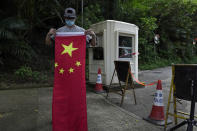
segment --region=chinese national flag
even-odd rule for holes
[[[85,58],[86,40],[85,35],[79,35],[75,36],[56,36],[55,41],[55,72],[54,85],[53,94],[52,115],[53,127],[53,131],[87,131],[87,121],[86,98],[85,75]]]

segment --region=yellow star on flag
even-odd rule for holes
[[[57,64],[59,63],[55,62],[55,68],[59,65]]]
[[[59,71],[60,74],[63,74],[64,73],[64,69],[62,67]]]
[[[70,45],[67,46],[67,45],[62,44],[62,46],[64,49],[61,54],[62,55],[66,53],[68,53],[71,58],[72,56],[72,52],[78,49],[79,48],[73,48],[73,42],[71,42]]]
[[[81,65],[80,61],[76,61],[76,66],[80,67],[79,66]]]
[[[73,67],[72,69],[71,67],[69,70],[69,73],[73,73],[74,71]]]

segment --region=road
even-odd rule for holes
[[[134,104],[134,101],[133,94],[132,90],[129,90],[126,92],[125,101],[122,107],[124,109],[135,114],[136,115],[142,118],[147,117],[150,115],[153,103],[154,95],[155,91],[156,93],[156,88],[157,84],[156,84],[152,86],[147,86],[143,88],[139,88],[135,90],[136,95],[137,99],[137,105]],[[153,70],[148,70],[139,72],[139,80],[148,84],[156,81],[161,80],[162,81],[162,85],[164,101],[164,108],[166,113],[166,110],[168,99],[170,88],[171,81],[172,75],[171,67],[170,66],[168,67],[155,69]],[[190,111],[190,102],[185,101],[181,101],[181,103],[180,105],[177,101],[177,109],[181,111],[188,112]],[[115,94],[111,93],[110,96],[109,101],[117,105],[121,104],[120,103],[120,95],[119,97]],[[173,104],[171,104],[170,108],[170,112],[173,113]],[[182,128],[176,131],[185,131],[186,126]],[[167,127],[171,127],[175,124],[172,124]],[[197,131],[197,127],[193,129]],[[170,118],[171,120],[175,120],[171,117]],[[183,120],[179,119],[179,123],[180,122]]]
[[[133,94],[131,89],[126,92],[125,100],[122,108],[119,107],[120,101],[120,96],[111,92],[108,99],[105,98],[106,94],[96,94],[92,92],[91,87],[87,87],[87,101],[88,123],[88,127],[89,131],[130,131],[128,130],[137,131],[158,131],[163,130],[163,127],[157,126],[150,124],[142,119],[143,117],[147,117],[151,112],[156,85],[143,88],[136,89],[137,105],[134,104]],[[47,88],[32,88],[28,89],[6,90],[0,90],[0,130],[5,131],[51,131],[52,129],[51,119],[52,95],[52,87]],[[139,72],[139,79],[144,82],[149,83],[159,80],[162,80],[163,93],[164,97],[164,104],[166,109],[169,90],[171,79],[171,67],[166,67],[148,71],[143,71]],[[190,104],[183,101],[183,104],[177,106],[184,111],[188,111],[190,108]],[[180,129],[176,131],[185,131],[185,127]],[[171,124],[169,127],[173,125]],[[196,128],[193,130],[197,130]]]

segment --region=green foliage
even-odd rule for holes
[[[16,77],[19,82],[29,82],[27,81],[36,82],[42,82],[47,80],[47,79],[46,75],[44,75],[37,71],[32,71],[31,67],[25,66],[21,66],[20,68],[16,70],[14,74],[15,74]]]
[[[103,21],[104,19],[102,15],[101,8],[99,4],[92,4],[84,8],[84,17],[83,15],[84,19],[83,26],[85,29],[88,29],[90,26],[91,25],[98,22]],[[81,21],[80,21],[82,18],[81,14],[78,18],[77,24],[80,25],[81,25]]]
[[[156,59],[157,55],[158,56],[156,51],[156,47],[153,42],[154,32],[158,27],[156,23],[157,19],[153,17],[149,17],[147,18],[141,18],[140,21],[141,19],[140,27],[141,29],[139,35],[140,36],[139,39],[139,50],[140,54],[139,59],[141,61],[148,62]]]
[[[195,4],[197,4],[197,0],[182,0],[185,2],[191,2]]]
[[[23,79],[27,79],[32,76],[32,71],[30,67],[22,66],[22,67],[18,69],[15,73],[16,76],[18,76]]]
[[[164,63],[176,61],[187,62],[191,60],[195,56],[197,51],[195,46],[192,45],[192,41],[197,35],[197,4],[192,3],[195,1],[177,0],[113,0],[109,1],[101,0],[100,1],[86,0],[84,2],[83,23],[83,27],[87,29],[93,24],[104,20],[111,19],[133,23],[139,27],[139,63],[144,65],[154,63],[161,65]],[[15,69],[25,64],[36,70],[50,70],[51,66],[50,62],[54,59],[54,50],[50,47],[46,47],[44,44],[44,40],[47,32],[51,27],[58,28],[64,25],[64,19],[63,17],[64,9],[68,7],[72,7],[76,9],[77,13],[77,19],[76,24],[82,27],[82,23],[81,0],[75,0],[73,1],[67,0],[13,0],[11,1],[4,1],[0,10],[0,60],[1,70],[6,70]],[[155,34],[160,34],[160,43],[155,46],[153,38]],[[161,60],[161,63],[157,62]]]
[[[158,59],[151,62],[141,63],[139,65],[139,69],[142,70],[149,70],[161,67],[170,66],[173,64],[177,64],[186,63],[184,62],[179,58],[171,59],[156,58]]]
[[[26,42],[25,42],[23,34],[28,28],[27,24],[21,19],[20,19],[16,17],[11,17],[0,20],[1,27],[0,25],[0,56],[1,62],[0,64],[4,65],[5,67],[9,67],[11,66],[6,66],[11,63],[15,64],[16,66],[22,62],[27,62],[32,59],[30,58],[36,57],[36,54],[29,44]],[[15,62],[14,61],[16,61],[16,65]],[[17,62],[18,60],[18,64]]]
[[[195,30],[194,26],[197,22],[194,20],[196,16],[193,14],[195,14],[197,10],[197,6],[191,3],[185,3],[180,0],[163,0],[157,1],[155,0],[153,5],[151,7],[148,14],[153,18],[151,22],[145,19],[141,18],[140,27],[141,31],[140,32],[140,37],[144,36],[142,37],[144,38],[139,38],[139,49],[141,53],[140,60],[141,63],[145,63],[151,61],[160,65],[157,61],[161,59],[165,59],[169,61],[176,61],[181,59],[181,61],[186,62],[192,58],[195,54],[195,51],[192,53],[191,49],[193,48],[192,41],[194,34],[196,30]],[[153,38],[154,34],[159,34],[160,36],[160,42],[158,45],[154,46],[153,42]],[[143,23],[146,23],[149,28],[149,29],[145,27]],[[153,54],[153,50],[154,48],[154,52]],[[195,50],[197,49],[192,49]]]
[[[14,17],[11,17],[3,19],[0,21],[0,40],[16,40],[20,38],[18,31],[22,32],[23,31],[27,29],[27,26],[24,21],[18,18]]]

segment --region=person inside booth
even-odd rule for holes
[[[123,58],[128,57],[129,53],[128,49],[124,48],[127,47],[127,41],[123,40],[122,41],[121,43],[120,41],[119,48],[119,58]]]

